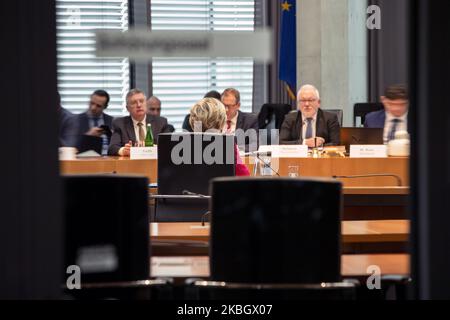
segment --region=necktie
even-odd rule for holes
[[[98,127],[99,122],[99,118],[93,118],[94,126],[94,127]]]
[[[140,142],[145,141],[145,133],[143,127],[143,123],[140,122],[137,124],[139,128],[139,140]]]
[[[227,132],[230,132],[231,130],[231,120],[227,120]]]
[[[305,119],[307,120],[307,126],[305,135],[305,139],[309,139],[312,138],[313,134],[312,133],[312,120],[314,119],[310,118]]]
[[[391,129],[388,136],[388,141],[394,140],[395,139],[395,135],[397,128],[398,123],[402,120],[398,119],[394,119],[390,121],[392,122],[392,124]]]

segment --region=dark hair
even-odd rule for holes
[[[222,94],[222,97],[230,95],[233,95],[235,98],[235,102],[236,104],[240,103],[240,93],[237,89],[233,88],[228,88],[224,90]]]
[[[407,100],[408,98],[408,93],[407,88],[405,85],[401,84],[395,84],[397,85],[392,85],[387,87],[385,91],[385,97],[388,99],[392,100],[403,99]]]
[[[110,99],[110,97],[108,93],[104,90],[97,90],[93,92],[91,96],[95,95],[98,96],[102,97],[106,97],[106,102],[104,108],[106,109],[109,103]]]
[[[218,91],[214,90],[213,90],[209,91],[209,92],[205,94],[204,98],[214,98],[220,101],[221,99],[221,95]]]

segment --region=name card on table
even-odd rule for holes
[[[157,146],[152,146],[154,147],[131,147],[130,150],[130,159],[132,160],[147,159],[157,159]]]
[[[264,152],[268,152],[268,151],[272,152],[272,157],[281,158],[304,158],[308,157],[308,147],[305,145],[262,145],[264,146],[260,146],[259,151]]]
[[[387,156],[387,146],[385,145],[350,145],[350,157],[357,158],[386,158]]]

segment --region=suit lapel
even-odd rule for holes
[[[243,127],[244,117],[241,111],[238,110],[238,115],[236,123],[236,128],[234,129],[242,129]]]
[[[327,135],[325,128],[326,128],[326,126],[323,111],[320,109],[319,108],[317,113],[316,130],[316,135],[317,137],[321,137],[327,140],[326,134]]]
[[[133,143],[137,141],[136,136],[134,130],[134,128],[131,116],[129,116],[126,118],[125,125],[127,133],[130,138],[131,141],[133,141]]]
[[[297,116],[295,122],[295,136],[293,136],[293,140],[299,140],[300,145],[301,144],[303,143],[302,130],[302,115],[300,111],[297,111]]]
[[[82,113],[80,117],[81,121],[80,122],[80,130],[81,134],[84,134],[89,131],[89,119],[86,112],[84,113]]]

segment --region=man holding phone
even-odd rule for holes
[[[108,106],[110,98],[109,94],[103,90],[96,90],[91,94],[90,99],[89,106],[87,111],[78,115],[77,119],[79,131],[78,136],[82,139],[83,135],[93,136],[102,138],[102,155],[106,155],[111,136],[111,130],[113,117],[108,115],[104,111]]]

